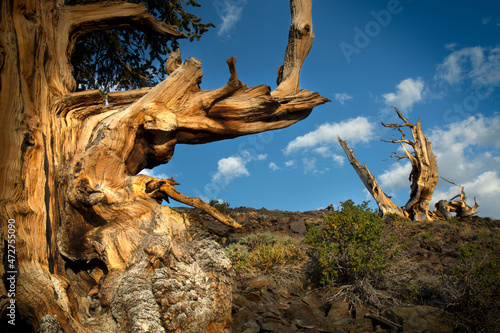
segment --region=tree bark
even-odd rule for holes
[[[390,157],[395,157],[399,160],[405,158],[410,160],[412,167],[410,174],[411,188],[410,198],[403,208],[409,215],[410,218],[417,221],[433,220],[433,216],[429,210],[429,202],[431,199],[438,180],[438,169],[435,156],[432,151],[432,144],[423,133],[421,126],[420,119],[415,125],[411,123],[395,108],[399,118],[403,120],[403,124],[381,124],[385,127],[396,128],[401,134],[401,139],[383,140],[385,142],[400,143],[406,154],[401,156],[395,153]],[[406,139],[404,133],[401,128],[408,127],[412,135],[412,140]],[[409,146],[413,149],[413,153],[410,153],[405,145]]]
[[[440,177],[444,180],[450,183],[459,187],[461,191],[461,194],[455,196],[448,201],[444,200],[441,200],[436,203],[434,213],[447,220],[451,219],[451,213],[449,212],[453,212],[459,217],[465,217],[470,216],[476,214],[477,209],[479,206],[476,201],[476,198],[474,198],[474,206],[470,207],[466,202],[467,198],[465,194],[464,187],[457,184],[442,177]],[[460,196],[460,200],[456,201],[453,200]]]
[[[112,331],[153,332],[175,331],[182,332],[222,331],[231,321],[231,264],[214,242],[193,240],[188,233],[186,217],[160,205],[161,200],[170,197],[204,209],[226,224],[239,227],[235,222],[206,206],[196,198],[185,197],[174,188],[175,181],[156,179],[138,174],[141,170],[169,162],[176,144],[199,144],[287,127],[308,116],[313,108],[328,101],[318,94],[298,88],[300,68],[311,47],[313,35],[309,0],[291,0],[292,22],[287,50],[278,88],[273,92],[265,85],[248,88],[237,78],[235,57],[228,60],[230,75],[227,85],[215,90],[205,91],[198,88],[202,77],[201,64],[197,59],[189,58],[156,87],[109,94],[106,106],[99,91],[74,92],[75,82],[71,74],[70,57],[74,42],[83,34],[112,28],[117,25],[144,29],[181,38],[183,33],[154,19],[142,5],[119,2],[108,2],[67,7],[62,0],[15,0],[0,2],[0,122],[1,130],[0,203],[1,227],[4,240],[8,240],[9,230],[15,229],[15,243],[5,244],[15,246],[15,266],[2,266],[2,276],[14,276],[15,298],[8,282],[1,285],[0,307],[2,316],[9,314],[8,305],[15,299],[17,322],[23,320],[35,330],[57,324],[66,332]],[[3,255],[6,259],[8,247],[3,247]]]

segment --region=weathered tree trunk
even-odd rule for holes
[[[298,81],[301,66],[311,47],[313,35],[309,0],[291,0],[292,20],[289,42],[277,89],[273,92],[265,85],[248,88],[237,78],[234,57],[228,60],[230,75],[228,83],[220,89],[205,92],[198,87],[202,77],[201,63],[192,57],[177,68],[178,60],[169,62],[169,77],[155,87],[125,92],[110,93],[105,106],[100,91],[73,92],[75,87],[69,60],[76,38],[87,33],[119,26],[145,29],[157,33],[183,37],[176,29],[154,19],[142,5],[119,2],[66,6],[62,0],[13,0],[0,3],[0,158],[0,203],[1,227],[4,240],[15,240],[3,248],[4,259],[15,245],[15,266],[3,265],[0,306],[3,317],[9,313],[8,305],[15,299],[17,325],[23,320],[36,329],[60,325],[65,332],[110,331],[157,332],[171,331],[184,332],[221,331],[229,325],[231,310],[231,265],[217,245],[209,241],[193,241],[187,232],[185,217],[160,204],[161,200],[169,197],[211,210],[195,198],[187,198],[175,190],[173,180],[160,180],[137,174],[143,169],[170,161],[177,143],[198,144],[286,127],[308,116],[313,107],[328,101],[316,93],[300,89]],[[220,216],[221,222],[238,227],[233,220]],[[14,276],[15,288],[5,279]],[[15,238],[7,238],[11,229],[15,231]]]
[[[474,198],[474,206],[470,207],[466,202],[467,198],[465,194],[464,187],[457,184],[442,177],[440,177],[444,180],[450,183],[459,187],[461,191],[460,194],[453,197],[449,201],[443,200],[436,202],[434,212],[438,216],[447,220],[449,220],[452,216],[450,212],[454,212],[458,217],[465,217],[470,216],[476,214],[477,209],[479,206],[476,201],[476,198]],[[453,200],[460,196],[460,200],[456,201]]]
[[[395,153],[390,157],[397,157],[398,159],[408,158],[412,165],[412,170],[410,174],[411,188],[410,200],[402,207],[395,205],[385,193],[380,188],[374,177],[369,171],[367,167],[362,167],[360,163],[356,160],[351,149],[348,148],[346,143],[339,138],[339,142],[343,148],[354,168],[377,203],[382,214],[387,214],[392,213],[418,221],[429,220],[433,220],[435,217],[433,213],[429,211],[429,203],[438,180],[438,170],[435,157],[432,151],[432,146],[429,140],[423,134],[420,122],[419,120],[416,125],[412,124],[395,108],[399,118],[403,120],[403,124],[381,124],[385,127],[396,128],[401,134],[401,139],[381,140],[385,142],[400,143],[406,155],[398,155]],[[402,128],[409,127],[413,140],[406,139]],[[413,153],[409,152],[405,144],[409,146],[413,149]]]
[[[393,203],[389,196],[388,196],[383,192],[375,178],[371,173],[366,165],[362,166],[353,154],[353,150],[348,148],[346,141],[342,141],[338,136],[338,141],[344,150],[351,164],[355,170],[369,192],[373,197],[378,205],[380,212],[384,215],[390,214],[394,214],[408,217],[404,210],[400,207]]]

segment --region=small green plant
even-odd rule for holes
[[[293,265],[300,264],[306,258],[306,254],[302,248],[298,245],[298,241],[294,241],[291,237],[286,236],[274,235],[270,232],[249,235],[242,238],[236,243],[231,244],[223,249],[226,254],[233,264],[237,272],[257,270],[265,272],[280,266]]]
[[[319,267],[322,278],[322,283],[329,285],[336,281],[349,283],[361,278],[374,278],[375,274],[386,268],[393,247],[394,239],[387,237],[384,231],[385,225],[377,213],[368,207],[368,201],[356,206],[351,199],[341,203],[341,210],[325,217],[323,225],[318,228],[312,227],[307,231],[305,243],[317,249],[319,257]]]
[[[460,247],[459,262],[455,269],[456,282],[464,288],[463,299],[467,304],[467,306],[486,306],[491,301],[491,297],[500,291],[500,285],[499,281],[500,273],[500,258],[489,258],[479,256],[479,247],[475,244],[471,243]]]
[[[224,200],[220,199],[218,200],[210,200],[209,205],[212,206],[221,212],[225,212],[229,207],[230,206],[228,202]]]
[[[450,297],[452,304],[449,309],[456,314],[457,318],[464,325],[468,327],[472,327],[479,332],[488,327],[498,327],[500,311],[500,258],[497,256],[490,257],[482,256],[478,244],[469,243],[459,249],[459,262],[452,268],[448,277],[448,285],[453,286],[451,294],[456,297]]]
[[[421,295],[421,293],[420,288],[418,284],[415,280],[411,280],[409,283],[405,283],[406,294],[404,296],[405,300],[412,303],[416,302],[420,299]]]

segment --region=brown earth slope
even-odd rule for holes
[[[332,212],[328,209],[304,212],[294,212],[241,207],[233,209],[225,208],[224,212],[244,226],[243,230],[235,230],[219,223],[212,218],[196,209],[186,208],[174,208],[179,212],[186,214],[191,222],[191,234],[196,238],[210,238],[216,240],[224,248],[251,234],[266,237],[263,233],[269,232],[273,235],[291,237],[295,247],[304,252],[304,257],[293,264],[268,267],[236,267],[233,290],[233,332],[500,332],[500,285],[498,276],[500,259],[500,221],[475,217],[455,219],[449,222],[416,222],[395,218],[386,220],[386,232],[395,235],[399,250],[392,258],[388,269],[377,276],[377,281],[361,280],[348,285],[339,284],[328,287],[321,285],[314,250],[303,244],[302,240],[309,227],[321,225],[325,216]]]

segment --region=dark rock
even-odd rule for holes
[[[333,303],[328,313],[327,318],[327,322],[331,325],[336,326],[340,326],[348,324],[351,321],[349,309],[349,303],[347,302],[336,302],[338,303]]]
[[[440,309],[429,306],[414,306],[410,307],[398,306],[394,306],[387,311],[386,315],[389,319],[403,324],[403,333],[418,332],[449,333],[453,333],[453,316],[447,312]]]
[[[251,303],[250,303],[248,299],[247,299],[242,295],[238,293],[233,293],[233,306],[235,305],[239,307],[249,307]]]
[[[369,331],[373,331],[373,327],[372,320],[366,317],[367,314],[369,314],[369,311],[367,307],[361,305],[357,305],[359,306],[356,306],[356,312],[355,325],[360,328],[362,328]]]
[[[314,308],[321,309],[324,303],[314,292],[309,292],[309,293],[305,295],[302,299],[303,302]]]
[[[262,300],[262,296],[260,290],[250,287],[243,293],[243,296],[252,303],[260,303]]]
[[[288,321],[293,324],[303,329],[319,329],[324,332],[333,332],[330,328],[326,319],[320,310],[309,306],[302,302],[295,302],[290,305],[290,308],[285,311],[285,316]]]
[[[265,318],[260,320],[259,319],[260,326],[261,326],[263,330],[269,331],[273,331],[273,332],[284,326],[280,319],[270,318]]]
[[[292,328],[293,327],[283,326],[279,328],[274,332],[277,333],[293,333],[297,332],[297,330]]]
[[[231,228],[211,218],[203,218],[201,221],[204,227],[208,229],[209,231],[214,233],[220,236],[223,236],[227,234],[230,229]]]
[[[256,319],[260,317],[255,313],[247,309],[242,309],[233,315],[233,331],[238,332],[242,332],[246,329],[256,328],[258,333],[260,329]]]
[[[257,276],[257,277],[251,280],[248,284],[248,285],[253,287],[257,287],[262,288],[260,287],[265,287],[269,286],[270,282],[268,278],[265,276]]]
[[[307,229],[305,224],[303,220],[296,220],[290,223],[290,229],[295,233],[297,233],[301,235],[305,233]]]

